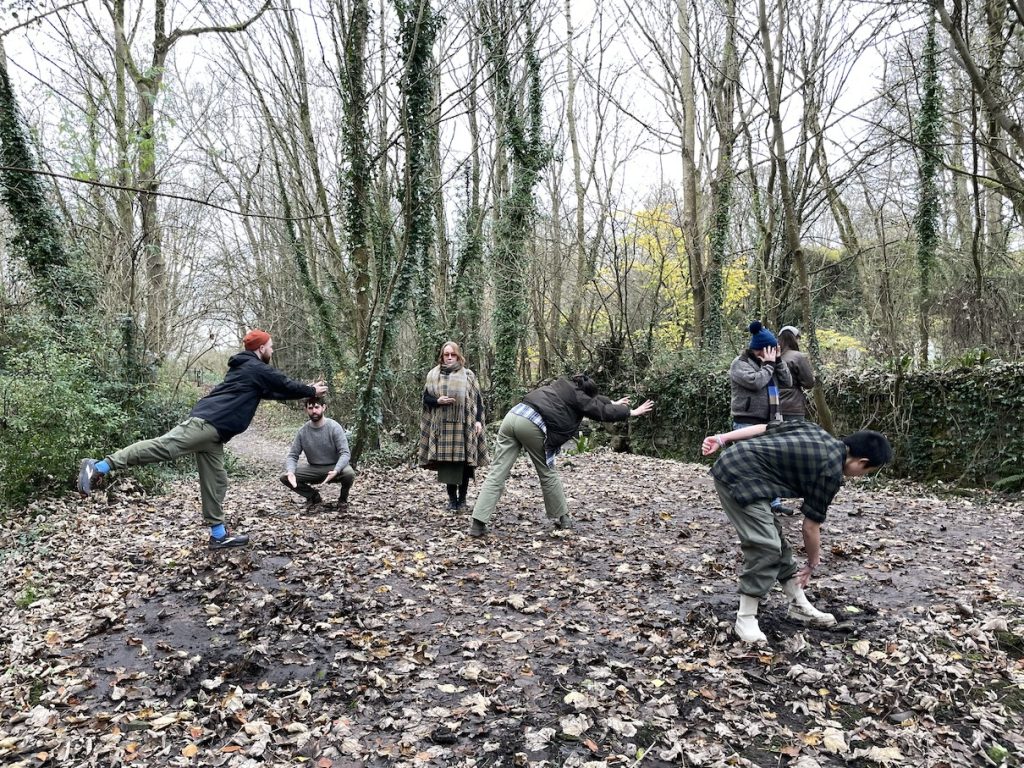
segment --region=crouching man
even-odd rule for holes
[[[878,432],[863,430],[837,440],[814,423],[792,421],[755,425],[704,438],[701,452],[707,456],[731,444],[710,469],[724,510],[739,535],[743,557],[743,569],[739,583],[740,602],[734,629],[741,640],[751,643],[767,643],[757,621],[758,605],[778,580],[788,600],[788,618],[809,626],[826,627],[836,624],[835,616],[815,609],[803,592],[820,562],[820,530],[828,508],[845,477],[865,476],[891,461],[893,451],[887,439]],[[802,534],[807,563],[798,570],[780,522],[770,506],[772,498],[804,498]]]
[[[350,464],[350,450],[344,428],[335,420],[325,417],[326,403],[322,397],[310,397],[304,402],[308,421],[299,430],[286,457],[285,474],[280,476],[281,482],[301,495],[305,500],[307,510],[311,510],[324,502],[320,493],[313,485],[335,483],[340,483],[341,489],[336,510],[343,513],[348,511],[349,493],[355,479],[355,473]],[[307,463],[298,465],[299,455],[304,455]]]

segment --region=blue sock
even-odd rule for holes
[[[97,471],[102,474],[106,474],[110,472],[112,467],[108,464],[105,459],[97,462],[94,467]]]
[[[216,539],[224,538],[227,534],[224,524],[218,524],[211,527],[211,536]]]

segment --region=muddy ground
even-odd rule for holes
[[[421,470],[361,468],[347,515],[327,507],[308,515],[276,478],[288,439],[255,431],[229,445],[244,461],[231,481],[226,510],[234,528],[252,534],[254,546],[237,552],[208,553],[195,480],[180,482],[165,496],[145,497],[124,480],[92,498],[42,501],[5,522],[0,532],[3,627],[0,637],[0,760],[4,765],[451,766],[915,766],[1020,765],[1024,747],[1024,558],[1021,548],[1024,507],[1020,500],[946,495],[883,480],[852,484],[841,491],[822,532],[826,564],[808,590],[813,601],[842,619],[836,631],[809,630],[788,624],[780,592],[761,611],[770,647],[756,650],[737,642],[731,629],[740,553],[704,467],[600,451],[559,461],[577,528],[556,533],[544,518],[538,483],[525,458],[518,463],[487,538],[467,538],[468,515],[447,512],[442,487]],[[799,542],[799,518],[785,519],[792,542]]]

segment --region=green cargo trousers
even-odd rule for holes
[[[310,485],[321,483],[334,468],[335,464],[320,465],[300,464],[295,468],[296,488],[292,488],[289,482],[287,472],[281,475],[280,480],[289,490],[293,490],[308,501],[317,497],[319,491]],[[355,472],[350,465],[346,465],[332,480],[331,483],[341,483],[341,489],[339,501],[348,502],[349,491],[355,480]]]
[[[202,418],[190,417],[162,436],[134,443],[105,458],[113,469],[170,461],[188,454],[195,454],[199,473],[203,518],[211,526],[224,523],[223,502],[227,489],[227,474],[224,467],[223,445],[215,427]]]
[[[476,501],[472,517],[485,524],[489,523],[502,494],[509,474],[522,449],[525,449],[539,477],[547,516],[556,519],[569,513],[563,486],[557,471],[546,463],[543,431],[527,418],[509,412],[505,416],[499,428],[495,457],[491,464]]]
[[[773,587],[776,582],[784,582],[791,578],[798,570],[794,561],[792,549],[787,541],[778,516],[771,510],[770,499],[766,498],[744,506],[735,499],[726,485],[715,478],[715,486],[725,512],[739,535],[743,557],[743,569],[739,582],[739,593],[758,598],[765,596]]]

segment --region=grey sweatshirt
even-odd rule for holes
[[[300,428],[295,437],[286,458],[286,472],[290,473],[295,471],[300,454],[304,454],[307,462],[312,465],[321,465],[334,464],[335,471],[339,471],[349,464],[350,452],[344,428],[337,421],[324,417],[322,427],[313,427],[310,421]]]

